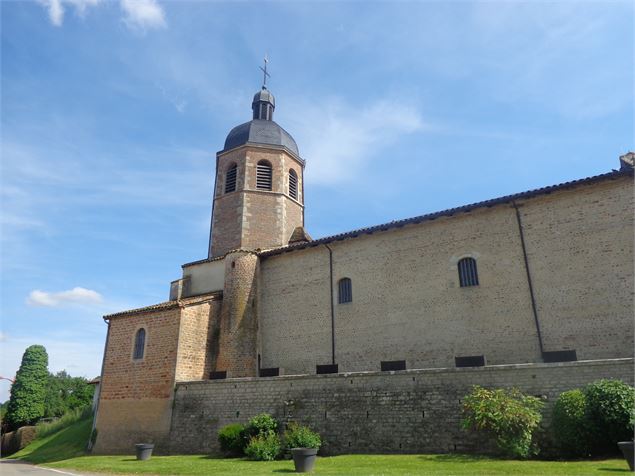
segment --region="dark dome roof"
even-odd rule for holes
[[[282,146],[288,149],[296,155],[299,156],[297,145],[295,141],[288,132],[287,132],[275,122],[271,120],[255,119],[235,127],[230,131],[225,141],[224,150],[229,150],[248,143],[270,145]]]

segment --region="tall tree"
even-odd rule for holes
[[[45,400],[45,417],[58,417],[67,412],[90,405],[92,401],[94,390],[93,386],[88,384],[87,379],[80,377],[72,377],[65,371],[63,370],[57,373],[49,375]]]
[[[48,356],[45,348],[40,345],[32,345],[26,349],[23,355],[21,365],[16,375],[15,381],[12,385],[6,419],[10,426],[14,429],[25,425],[33,424],[44,415],[46,388],[48,376]]]

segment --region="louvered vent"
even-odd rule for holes
[[[262,190],[272,190],[272,169],[271,164],[265,161],[262,161],[257,164],[257,177],[256,188]]]
[[[226,175],[225,186],[225,193],[235,192],[236,188],[237,172],[237,167],[235,164],[229,168]]]
[[[289,194],[293,199],[297,200],[298,198],[298,178],[296,173],[292,168],[289,172]]]

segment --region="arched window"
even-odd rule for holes
[[[144,328],[140,328],[137,332],[135,336],[133,356],[133,359],[138,360],[144,358],[145,337],[146,333]]]
[[[237,164],[232,164],[229,168],[226,173],[225,182],[225,193],[233,192],[236,190],[237,172]]]
[[[298,198],[298,178],[296,173],[295,170],[291,169],[289,171],[289,194],[293,199],[297,200]]]
[[[260,190],[272,190],[272,166],[268,161],[262,160],[258,162],[257,167],[256,188]]]
[[[469,257],[461,259],[458,263],[458,269],[460,285],[462,287],[476,286],[479,285],[478,277],[476,259]]]
[[[338,302],[339,304],[352,302],[352,283],[350,278],[341,278],[338,283]]]

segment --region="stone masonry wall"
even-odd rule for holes
[[[480,436],[469,434],[460,428],[461,398],[476,384],[488,387],[517,387],[528,394],[544,396],[546,404],[544,428],[548,428],[553,404],[560,393],[602,378],[619,378],[633,385],[633,359],[610,360],[549,364],[523,364],[476,368],[415,370],[389,373],[374,372],[331,375],[312,375],[188,382],[178,384],[175,391],[174,409],[171,427],[170,453],[218,453],[217,432],[222,426],[232,423],[244,423],[251,417],[262,412],[269,412],[284,423],[294,421],[311,426],[325,438],[323,454],[354,453],[420,453],[470,452],[486,450],[492,446]],[[548,430],[542,440],[548,443]]]
[[[335,317],[335,359],[340,371],[379,371],[381,360],[406,360],[407,368],[453,367],[455,356],[485,355],[489,364],[542,362],[515,209],[509,204],[504,204],[328,244],[333,250]],[[545,351],[576,349],[579,360],[625,357],[633,355],[633,183],[631,177],[621,177],[518,202]],[[279,367],[286,373],[314,373],[315,365],[331,362],[331,333],[329,253],[324,245],[261,259],[260,311],[262,367]],[[477,261],[479,286],[460,287],[456,263],[463,257],[472,257]],[[352,303],[337,304],[337,281],[346,276],[352,280]]]
[[[220,318],[222,300],[218,294],[214,299],[187,306],[181,311],[180,332],[178,346],[178,355],[175,379],[179,381],[208,379],[213,367],[213,355],[210,350],[218,336],[214,336],[214,328]]]

